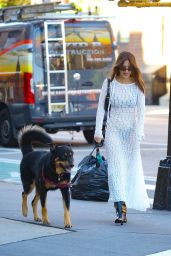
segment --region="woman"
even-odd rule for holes
[[[144,135],[144,116],[145,106],[144,83],[139,69],[136,63],[134,55],[129,52],[121,52],[113,68],[110,85],[110,103],[108,111],[107,124],[106,128],[105,141],[106,152],[108,164],[108,179],[110,195],[109,200],[114,202],[114,207],[116,208],[117,218],[114,223],[120,223],[122,224],[127,221],[126,215],[127,207],[133,209],[145,211],[149,206],[149,202],[145,186],[140,151],[140,142]],[[103,83],[98,105],[96,120],[96,126],[94,139],[98,144],[103,140],[102,132],[102,125],[105,112],[104,109],[104,103],[107,91],[107,79],[105,79]]]

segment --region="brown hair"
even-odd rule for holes
[[[131,74],[132,74],[133,77],[138,86],[143,93],[145,92],[145,87],[140,70],[137,65],[136,60],[133,54],[129,52],[124,51],[120,53],[112,70],[111,78],[111,82],[116,76],[119,76],[120,72],[120,67],[123,66],[124,63],[127,59],[130,63],[130,65],[132,68],[133,69]]]

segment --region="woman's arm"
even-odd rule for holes
[[[145,109],[145,96],[143,92],[139,89],[138,92],[137,109],[137,132],[138,140],[141,141],[144,137],[144,125]]]
[[[107,86],[108,82],[107,79],[105,79],[102,86],[101,92],[99,97],[98,108],[97,106],[96,120],[95,135],[94,134],[95,141],[99,143],[101,141],[97,141],[98,139],[96,138],[102,139],[103,137],[102,133],[103,121],[105,112],[104,107],[105,98],[107,93]]]

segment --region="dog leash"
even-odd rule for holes
[[[93,149],[89,155],[91,156],[95,150],[95,149],[99,149],[98,148],[103,146],[104,142],[104,140],[103,140],[99,143],[95,142],[95,145]]]

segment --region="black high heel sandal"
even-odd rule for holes
[[[115,219],[115,223],[118,224],[119,224],[123,225],[122,212],[122,201],[118,201],[120,202],[116,202],[115,201],[114,206],[116,209],[116,213],[118,217],[119,218]]]
[[[127,211],[127,208],[125,202],[121,201],[117,202],[116,203],[115,201],[114,206],[116,210],[116,213],[118,217],[115,221],[115,223],[123,225],[123,223],[126,223],[127,221],[126,215]]]
[[[123,222],[126,223],[127,223],[127,219],[126,215],[127,211],[126,203],[124,202],[122,202],[122,208]]]

